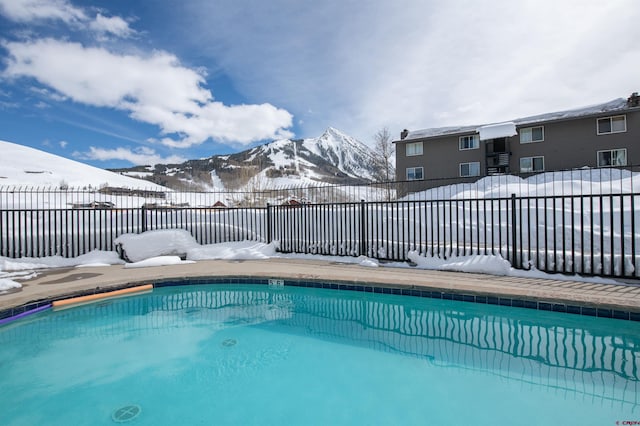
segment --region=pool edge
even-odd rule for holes
[[[401,284],[395,285],[386,283],[354,281],[350,280],[295,279],[278,276],[269,277],[244,275],[217,276],[177,277],[139,281],[75,291],[50,297],[27,302],[17,306],[0,310],[0,326],[6,318],[16,317],[41,308],[54,302],[75,297],[80,297],[106,293],[151,284],[156,288],[190,285],[215,284],[248,284],[269,285],[270,280],[280,280],[284,286],[318,288],[428,298],[512,307],[587,316],[640,322],[640,311],[616,309],[610,306],[572,300],[554,300],[532,297],[524,297],[478,291],[477,292],[453,289]]]

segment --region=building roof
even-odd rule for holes
[[[543,114],[515,119],[510,121],[519,127],[526,125],[552,121],[565,120],[587,116],[596,115],[607,112],[629,109],[626,99],[619,98],[614,100],[601,104],[574,109]],[[430,138],[450,135],[479,132],[479,128],[494,125],[492,124],[483,124],[482,125],[454,126],[424,129],[409,132],[403,140]]]

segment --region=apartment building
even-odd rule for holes
[[[640,98],[636,92],[627,99],[620,98],[603,104],[571,110],[544,114],[518,119],[508,122],[475,126],[433,128],[416,131],[404,130],[396,144],[396,179],[411,181],[411,191],[426,189],[439,185],[437,179],[456,178],[458,182],[474,181],[483,176],[514,173],[523,174],[586,167],[604,167],[640,165]]]

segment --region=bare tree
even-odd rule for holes
[[[395,171],[393,164],[393,157],[395,153],[395,147],[391,140],[391,136],[387,127],[384,127],[374,135],[374,152],[376,159],[378,170],[378,180],[390,181],[394,177]]]
[[[395,152],[395,146],[391,140],[391,136],[387,127],[384,127],[374,135],[374,154],[376,158],[377,174],[377,180],[387,182],[386,186],[387,194],[387,200],[391,200],[391,189],[388,182],[390,182],[395,176],[394,158]]]

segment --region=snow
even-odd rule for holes
[[[0,278],[0,294],[9,290],[22,287],[22,285],[12,280],[5,278]]]
[[[545,121],[550,121],[579,118],[585,116],[595,115],[607,112],[623,110],[627,108],[627,103],[625,98],[619,98],[608,102],[574,109],[555,112],[542,114],[520,118],[513,120],[514,124],[519,126],[538,123]],[[423,129],[409,132],[407,136],[404,140],[418,139],[474,132],[481,126],[474,125],[472,126],[453,126]]]
[[[224,185],[220,178],[218,176],[215,170],[211,170],[210,174],[212,185],[211,185],[213,190],[224,190]]]
[[[137,268],[152,267],[172,265],[187,264],[197,263],[193,261],[183,261],[180,257],[176,256],[156,256],[158,257],[153,257],[136,262],[124,264],[124,268]]]
[[[137,178],[143,179],[141,178],[149,177],[153,175],[153,172],[151,171],[142,172],[138,171],[129,171],[125,172],[121,172],[120,175]]]
[[[184,255],[188,249],[200,246],[187,230],[164,229],[145,232],[141,234],[124,234],[119,237],[113,242],[121,247],[129,261],[134,262],[138,262],[152,257],[172,255]]]
[[[128,258],[136,261],[124,264],[125,268],[139,268],[191,264],[199,261],[220,259],[229,260],[259,260],[273,258],[319,260],[349,264],[355,264],[366,267],[387,267],[466,272],[506,276],[578,281],[611,284],[617,281],[596,277],[586,277],[555,274],[548,274],[535,269],[527,271],[512,268],[509,263],[499,255],[491,256],[455,256],[445,259],[420,256],[417,252],[409,252],[409,258],[416,266],[400,262],[381,265],[376,259],[361,256],[357,257],[339,256],[322,256],[306,254],[284,254],[276,252],[276,243],[267,244],[251,241],[235,242],[205,245],[199,245],[185,230],[158,230],[137,234],[125,234],[119,238],[126,250]],[[0,292],[22,287],[16,280],[24,280],[34,278],[38,274],[32,270],[75,266],[86,267],[123,264],[115,252],[94,251],[85,255],[70,259],[58,257],[10,259],[0,257]],[[186,253],[187,261],[175,255],[157,255],[166,252]]]
[[[187,259],[196,261],[201,260],[223,259],[230,260],[239,260],[266,259],[276,256],[276,250],[274,245],[250,241],[244,241],[240,242],[233,242],[222,244],[218,244],[206,245],[194,248],[187,248]]]
[[[594,169],[584,168],[585,169],[542,173],[525,178],[509,175],[483,177],[474,183],[444,186],[410,194],[400,201],[412,200],[484,199],[509,197],[514,193],[517,197],[540,196],[552,196],[590,194],[596,195],[640,193],[640,174],[621,169],[599,168]]]
[[[597,104],[570,110],[548,113],[521,118],[514,120],[514,122],[518,125],[534,124],[543,121],[547,121],[567,119],[578,118],[584,116],[596,115],[602,113],[627,109],[627,100],[623,98],[619,98],[602,104]]]
[[[118,174],[32,148],[0,140],[0,151],[2,155],[0,159],[0,186],[22,186],[26,184],[35,186],[72,187],[81,188],[90,186],[94,188],[105,186],[146,189],[163,191],[167,188],[149,182]]]
[[[517,133],[515,125],[513,122],[502,123],[482,126],[477,129],[480,136],[480,140],[482,141],[499,138],[510,137],[516,135]]]
[[[360,179],[372,179],[370,164],[375,160],[368,146],[330,126],[320,137],[301,140],[282,139],[252,149],[248,162],[260,154],[266,157],[265,168],[258,177],[226,194],[198,194],[199,202],[194,202],[194,193],[173,191],[167,188],[130,176],[143,177],[153,172],[151,167],[121,174],[114,173],[34,149],[8,142],[0,142],[0,187],[17,187],[15,195],[9,195],[7,190],[0,201],[0,208],[67,208],[71,206],[91,205],[95,203],[110,203],[115,207],[139,207],[144,204],[177,205],[187,202],[192,206],[207,207],[220,201],[229,206],[234,206],[233,196],[242,201],[244,192],[258,189],[275,188],[310,187],[325,184],[326,175],[314,162],[317,157],[334,161],[338,168],[347,175]],[[106,186],[159,191],[158,197],[153,194],[103,193],[98,190]],[[227,191],[220,177],[213,170],[208,192]],[[357,191],[357,187],[337,187],[335,191],[347,194]],[[182,170],[173,166],[166,170],[167,175],[175,175]],[[279,198],[267,201],[277,205],[284,201]],[[234,169],[240,166],[225,163],[224,168]],[[64,189],[52,193],[48,190],[60,186]],[[223,155],[220,160],[229,159],[230,155]],[[281,173],[267,173],[276,168]],[[28,193],[32,196],[21,196],[20,192]],[[34,189],[43,189],[39,192],[31,194]]]
[[[451,135],[454,134],[475,133],[479,125],[470,125],[468,126],[453,126],[434,128],[423,129],[409,132],[407,136],[404,140],[418,139]]]
[[[75,267],[83,265],[94,264],[99,263],[103,265],[107,264],[111,265],[124,263],[115,252],[96,250],[74,258],[66,258],[59,256],[55,256],[39,258],[20,258],[16,259],[0,257],[0,276],[2,276],[2,272],[25,271],[40,269],[62,267]]]

